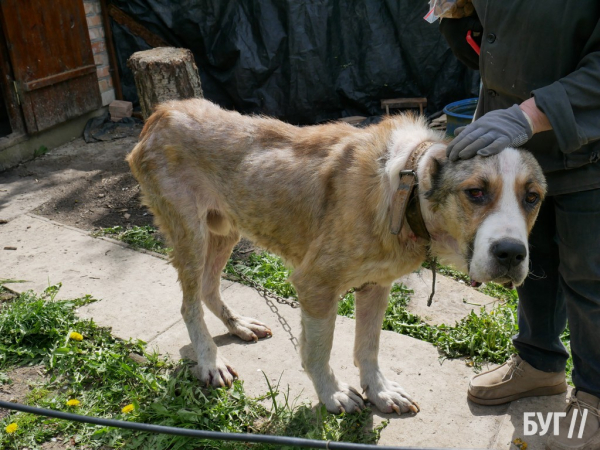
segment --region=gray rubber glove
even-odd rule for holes
[[[489,156],[499,153],[506,147],[519,147],[526,143],[533,136],[533,131],[528,119],[517,104],[509,108],[489,112],[466,127],[460,133],[448,146],[446,154],[451,161],[455,161],[459,159],[469,159],[476,155]]]

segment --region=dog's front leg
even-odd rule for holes
[[[355,364],[359,367],[362,387],[368,398],[381,412],[388,413],[395,412],[399,414],[410,411],[418,413],[418,406],[400,385],[387,379],[382,373],[379,367],[378,360],[379,343],[384,314],[387,306],[390,286],[368,285],[355,293],[356,305],[356,329],[354,353]]]
[[[345,383],[339,381],[335,376],[329,364],[334,332],[337,309],[337,303],[334,299],[335,295],[330,298],[322,299],[314,308],[310,301],[302,304],[302,333],[300,342],[302,363],[304,368],[312,380],[320,400],[326,407],[328,411],[334,413],[358,411],[364,407],[363,397],[352,387]]]

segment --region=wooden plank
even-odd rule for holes
[[[53,75],[40,79],[28,82],[22,84],[22,90],[25,92],[30,91],[52,85],[60,82],[79,77],[96,72],[96,66],[93,64]]]
[[[91,111],[98,108],[98,104],[96,100],[93,96],[88,95],[89,87],[93,82],[97,87],[97,78],[94,72],[84,76],[36,90],[24,97],[23,108],[34,122],[36,129],[43,130],[81,115],[81,111]],[[60,101],[56,100],[60,97]]]
[[[8,56],[8,52],[4,38],[4,33],[2,28],[3,20],[2,10],[0,7],[0,77],[2,81],[0,83],[1,95],[3,96],[7,110],[13,134],[25,134],[25,125],[17,94],[14,83],[14,79]]]
[[[152,47],[169,47],[169,44],[161,38],[136,21],[113,4],[110,4],[108,13],[115,22],[128,28],[133,34],[142,38]]]
[[[427,102],[427,98],[399,98],[395,99],[386,99],[381,101],[381,107],[383,108],[387,107],[392,108],[408,108],[415,107],[426,106]]]
[[[10,45],[8,51],[15,79],[19,86],[23,114],[29,133],[37,132],[100,107],[101,100],[84,8],[82,0],[54,0],[50,3],[46,0],[1,0],[0,5],[4,18],[3,22],[6,38]]]

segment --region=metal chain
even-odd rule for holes
[[[285,304],[293,308],[298,308],[300,305],[298,301],[294,299],[287,299],[280,296],[269,290],[247,276],[240,271],[232,264],[231,266],[238,277],[242,280],[248,285],[252,287],[259,292],[262,296],[266,298],[270,298],[274,300],[280,304]],[[235,279],[230,281],[236,281]]]
[[[245,275],[232,264],[231,266],[237,276],[249,286],[252,287],[260,293],[266,299],[270,298],[281,304],[285,304],[293,308],[298,308],[300,305],[298,300],[284,298],[276,294]],[[350,289],[340,296],[340,299],[351,293],[354,293],[363,289],[368,285],[377,284],[373,282],[367,282],[359,287]],[[225,278],[231,281],[240,281],[238,280],[232,279],[230,274],[225,274]]]

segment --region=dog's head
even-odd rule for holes
[[[488,157],[477,156],[471,159],[451,162],[442,154],[429,160],[428,177],[422,188],[425,188],[424,196],[429,209],[427,221],[431,223],[433,240],[432,251],[448,262],[463,270],[467,270],[472,280],[476,282],[494,281],[519,285],[524,281],[529,269],[528,246],[528,236],[533,226],[546,191],[546,184],[541,168],[533,156],[527,151],[508,148],[496,155]]]

